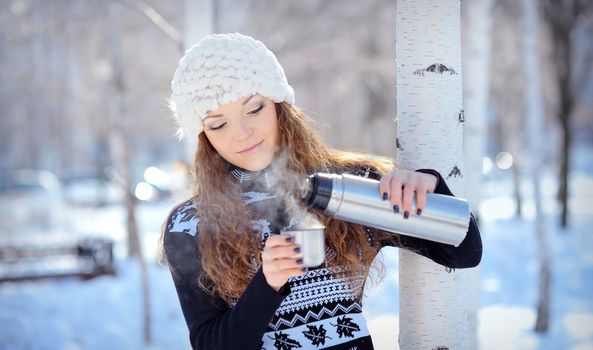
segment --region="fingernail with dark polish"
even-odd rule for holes
[[[303,263],[303,259],[297,259],[296,262],[297,264],[302,265]]]
[[[416,213],[419,217],[421,215],[422,211],[422,209],[420,208],[418,208]]]
[[[304,268],[301,268],[301,272],[307,272],[307,268],[306,267],[302,267]]]
[[[388,199],[388,195],[387,192],[384,192],[382,196],[383,201],[384,200],[387,200]]]
[[[404,213],[404,219],[408,219],[409,215],[409,213],[410,212],[406,211]]]
[[[295,247],[294,250],[295,253],[300,253],[301,252],[301,248],[299,247]]]
[[[393,206],[393,209],[395,213],[399,213],[399,207],[397,204]]]
[[[285,240],[285,241],[289,243],[293,241],[293,237],[291,236],[287,236]]]

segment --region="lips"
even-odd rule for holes
[[[240,151],[238,153],[245,155],[247,155],[255,152],[263,142],[263,140],[259,142]]]

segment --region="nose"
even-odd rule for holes
[[[253,128],[247,120],[243,119],[238,124],[237,130],[237,134],[239,138],[245,138],[250,136],[253,132]]]

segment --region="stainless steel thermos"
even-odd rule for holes
[[[457,246],[463,241],[468,230],[470,218],[470,207],[466,200],[450,196],[431,193],[427,194],[425,206],[421,215],[411,215],[407,220],[400,214],[395,214],[388,200],[383,200],[379,192],[379,181],[347,174],[336,174],[316,173],[309,176],[306,180],[301,194],[308,207],[318,209],[338,219],[360,224],[395,233]],[[414,200],[414,211],[416,205]]]

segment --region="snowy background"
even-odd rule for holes
[[[262,40],[276,53],[297,95],[297,103],[314,120],[319,131],[334,148],[363,149],[382,156],[393,156],[395,132],[392,122],[396,108],[395,45],[396,1],[318,0],[300,1],[246,0],[216,0],[216,10],[191,12],[194,0],[88,1],[0,0],[0,250],[10,245],[32,244],[48,248],[88,236],[109,238],[115,242],[116,275],[84,281],[74,278],[0,283],[0,349],[189,349],[187,331],[168,269],[156,263],[158,237],[162,221],[180,196],[158,198],[161,176],[182,176],[188,155],[173,136],[175,132],[167,102],[172,77],[183,51],[181,41],[188,23],[212,23],[212,32],[244,32]],[[551,321],[547,334],[534,333],[538,275],[531,178],[525,167],[527,83],[526,72],[523,0],[461,1],[463,81],[481,84],[488,75],[488,102],[472,113],[469,101],[480,101],[478,90],[464,92],[466,115],[482,118],[486,129],[484,157],[513,156],[517,166],[504,170],[495,166],[486,174],[479,213],[484,249],[479,286],[478,337],[480,349],[548,349],[593,350],[593,140],[593,69],[587,62],[593,62],[593,2],[587,0],[537,1],[550,14],[562,16],[570,35],[555,37],[541,18],[538,45],[539,49],[543,123],[541,154],[546,165],[542,177],[543,203],[552,274]],[[367,291],[364,308],[377,349],[396,349],[398,329],[398,250],[386,249],[381,253],[388,267],[384,282]],[[137,219],[149,273],[152,343],[144,344],[141,276],[138,262],[127,257],[126,219],[116,181],[122,170],[116,159],[128,152],[132,185],[139,200]],[[569,229],[559,229],[560,208],[556,199],[558,167],[563,149],[559,116],[562,95],[574,103],[569,126],[573,132],[569,198]],[[76,259],[45,260],[26,264],[10,263],[0,258],[0,276],[78,268]],[[516,217],[512,170],[521,171],[522,217]],[[570,86],[559,85],[556,73],[570,71],[575,79]],[[474,49],[490,42],[488,66]],[[465,71],[468,62],[484,63],[484,69]],[[566,62],[556,54],[559,49],[573,50]],[[129,143],[122,152],[117,135],[124,135]],[[564,16],[578,2],[583,10]]]
[[[548,334],[533,333],[537,295],[537,262],[533,225],[534,204],[530,201],[531,184],[527,178],[522,182],[524,219],[516,219],[510,175],[503,173],[500,177],[487,182],[480,210],[484,254],[480,269],[480,304],[478,312],[478,336],[481,349],[554,349],[593,350],[593,205],[593,147],[581,146],[574,149],[575,160],[570,181],[571,226],[565,231],[558,229],[559,210],[554,198],[556,187],[554,171],[545,172],[542,182],[547,237],[552,263],[551,325]],[[138,262],[125,258],[125,234],[122,208],[116,205],[94,208],[71,207],[66,209],[77,219],[68,222],[69,230],[61,233],[66,235],[76,232],[81,235],[107,232],[115,242],[117,276],[103,276],[87,281],[71,279],[0,283],[0,349],[189,349],[187,331],[168,270],[156,263],[157,245],[161,223],[174,201],[143,203],[138,210],[143,245],[149,265],[152,344],[146,346],[142,339],[142,295]],[[388,267],[386,278],[377,286],[367,291],[365,312],[377,349],[392,349],[397,346],[398,310],[398,268],[397,249],[385,249],[382,254]],[[60,238],[60,232],[53,232],[53,238]]]

